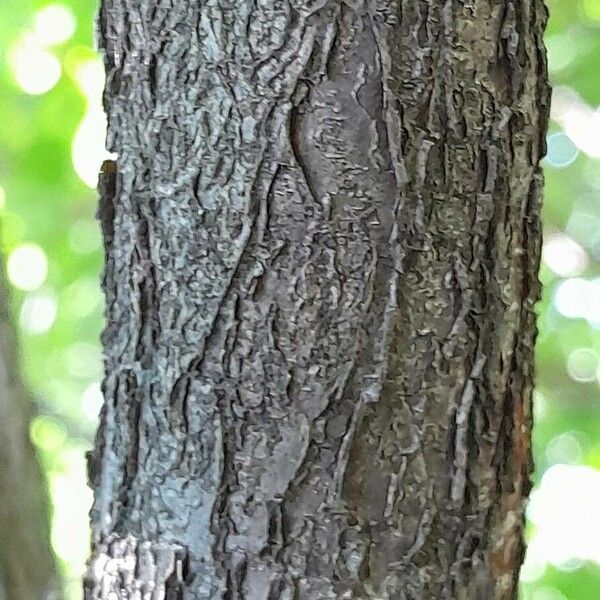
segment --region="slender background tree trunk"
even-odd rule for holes
[[[49,508],[46,487],[29,434],[30,419],[33,415],[33,403],[22,382],[18,361],[18,344],[10,315],[8,293],[3,264],[0,267],[0,600],[57,600],[59,596],[59,582],[50,543],[49,520]]]
[[[529,490],[532,368],[540,245],[541,171],[549,98],[542,35],[547,14],[541,0],[206,0],[103,0],[98,26],[107,69],[105,102],[109,120],[108,146],[119,158],[103,167],[100,211],[106,247],[105,291],[107,300],[105,403],[90,471],[95,492],[92,557],[85,586],[87,599],[129,598],[258,600],[389,599],[514,599],[522,556],[523,502]]]

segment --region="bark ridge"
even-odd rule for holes
[[[540,0],[206,0],[102,0],[98,32],[107,70],[108,148],[120,157],[102,173],[100,214],[106,247],[105,402],[90,471],[96,499],[92,510],[93,553],[85,586],[87,599],[284,600],[367,599],[514,599],[522,552],[523,500],[529,490],[532,368],[540,245],[541,170],[549,99],[542,37],[547,11]]]

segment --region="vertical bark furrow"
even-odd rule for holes
[[[113,209],[106,227],[107,263],[104,284],[107,301],[105,404],[94,457],[96,498],[93,513],[94,547],[85,598],[161,598],[262,600],[514,598],[522,544],[523,500],[528,488],[533,307],[538,291],[540,171],[548,103],[542,36],[546,10],[539,1],[363,0],[181,2],[175,7],[165,0],[104,0],[99,21],[107,72],[105,100],[109,121],[108,147],[119,154]]]

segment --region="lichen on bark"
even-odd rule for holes
[[[87,599],[130,598],[262,600],[514,598],[522,551],[523,502],[529,490],[532,368],[540,236],[541,171],[549,98],[542,36],[547,12],[539,0],[316,0],[230,1],[102,0],[98,35],[107,70],[108,147],[119,159],[103,168],[100,212],[106,246],[105,402],[90,471],[96,499],[92,510],[93,552],[85,585]]]

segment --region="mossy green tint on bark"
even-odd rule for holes
[[[96,496],[92,511],[93,551],[85,584],[86,599],[285,600],[478,600],[514,598],[523,550],[523,502],[529,490],[532,368],[540,245],[541,170],[549,97],[542,37],[547,11],[539,0],[102,0],[98,33],[107,69],[108,148],[119,156],[102,169],[100,212],[106,247],[105,405],[89,471]]]

